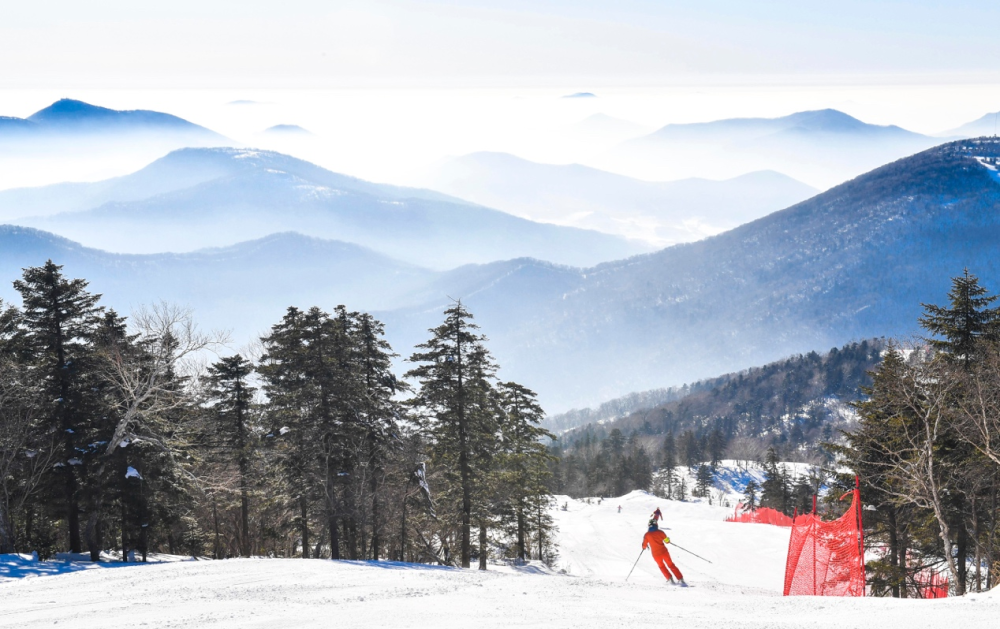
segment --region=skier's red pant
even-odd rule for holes
[[[680,571],[673,562],[668,551],[664,548],[661,552],[653,552],[653,558],[660,570],[668,581],[671,579],[671,571],[673,572],[673,576],[678,580],[683,580],[683,576]]]

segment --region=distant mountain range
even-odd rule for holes
[[[342,303],[352,307],[371,309],[399,307],[404,295],[430,285],[440,274],[397,261],[354,244],[310,238],[299,234],[279,234],[229,247],[180,254],[124,255],[91,249],[55,235],[28,228],[0,224],[0,299],[20,303],[11,285],[24,267],[41,265],[49,258],[64,266],[66,276],[87,278],[92,291],[105,294],[103,302],[126,314],[134,307],[163,300],[194,308],[201,327],[234,330],[236,343],[243,344],[278,320],[289,305],[319,305],[329,308]]]
[[[977,119],[959,127],[943,133],[942,135],[952,137],[964,137],[968,138],[986,136],[994,136],[1000,133],[1000,112],[989,113]]]
[[[871,125],[834,109],[801,112],[778,118],[743,118],[691,124],[670,124],[648,135],[625,142],[606,156],[606,162],[617,172],[626,172],[642,178],[673,179],[710,174],[722,178],[757,170],[775,170],[822,189],[842,182],[888,162],[939,144],[941,140],[893,126]]]
[[[114,110],[71,99],[62,99],[26,118],[0,117],[0,147],[14,142],[67,139],[81,140],[81,136],[99,135],[108,138],[131,136],[168,135],[180,140],[197,143],[210,143],[227,142],[226,138],[206,128],[169,114],[144,110]]]
[[[625,393],[672,385],[764,363],[799,352],[832,347],[856,339],[914,332],[922,303],[943,303],[952,277],[968,267],[994,292],[1000,291],[1000,177],[989,160],[1000,156],[1000,144],[983,139],[950,143],[895,162],[789,208],[703,241],[670,247],[659,252],[583,270],[525,260],[464,296],[507,366],[524,382],[535,383],[555,409],[600,402]],[[400,341],[420,340],[446,301],[440,300],[410,309],[384,314]]]
[[[402,262],[390,253],[292,235],[278,235],[213,251],[145,256],[106,254],[25,228],[6,228],[0,238],[0,294],[8,296],[21,267],[52,257],[72,276],[92,279],[94,288],[120,307],[161,298],[193,305],[207,324],[235,328],[243,341],[273,321],[288,304],[371,309],[386,323],[391,343],[404,357],[438,320],[451,298],[461,298],[474,313],[503,369],[501,375],[537,389],[551,412],[593,404],[631,392],[680,384],[855,340],[914,332],[922,303],[943,303],[952,277],[967,267],[994,293],[1000,290],[1000,142],[981,139],[948,143],[882,167],[803,202],[714,237],[623,260],[580,268],[522,258],[437,272]],[[93,220],[96,229],[131,228],[134,239],[169,230],[167,216],[196,234],[227,225],[235,238],[261,209],[269,216],[326,212],[365,217],[385,233],[383,242],[399,242],[401,251],[425,237],[424,250],[447,260],[463,247],[500,249],[497,243],[525,233],[557,243],[570,242],[564,231],[540,232],[528,222],[426,191],[385,187],[336,175],[292,158],[262,152],[197,150],[176,154],[158,165],[177,179],[156,175],[160,193],[136,203],[112,200],[134,190],[146,172],[105,184],[106,204],[80,215],[78,229]],[[207,181],[192,184],[187,159],[203,160],[192,171],[220,173]],[[484,228],[463,240],[461,216]],[[290,204],[299,194],[319,197],[316,206]],[[146,213],[164,213],[163,222],[145,220]],[[325,205],[327,198],[347,200]]]
[[[646,182],[576,164],[554,165],[536,163],[508,154],[483,152],[455,158],[442,164],[428,180],[429,187],[526,218],[595,230],[648,241],[661,246],[695,240],[721,232],[813,196],[818,190],[775,172],[755,172],[724,181],[693,179],[668,182]]]
[[[606,234],[574,228],[537,223],[431,191],[376,184],[334,173],[301,160],[270,151],[219,149],[181,149],[128,176],[91,184],[68,184],[0,192],[0,220],[50,231],[92,247],[118,252],[141,253],[194,250],[227,245],[289,231],[358,244],[402,261],[442,270],[465,264],[529,256],[562,264],[589,265],[650,250],[648,246]]]

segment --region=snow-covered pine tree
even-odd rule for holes
[[[250,533],[250,482],[251,464],[258,455],[259,448],[258,439],[260,434],[255,425],[257,412],[254,396],[256,390],[249,381],[255,366],[239,354],[219,360],[208,368],[206,393],[209,401],[208,435],[215,449],[213,458],[234,465],[238,476],[238,489],[240,498],[239,537],[239,554],[247,558],[253,554]]]
[[[493,438],[493,434],[481,432],[478,420],[484,416],[476,412],[477,393],[488,388],[496,369],[491,356],[485,345],[485,337],[478,333],[478,326],[472,322],[473,316],[458,300],[444,312],[445,319],[442,324],[430,330],[432,337],[417,347],[417,351],[408,359],[417,366],[406,373],[405,378],[417,380],[418,386],[412,402],[428,432],[432,455],[437,463],[458,472],[456,480],[460,496],[460,565],[469,568],[471,559],[471,524],[474,496],[476,447],[484,440]]]
[[[368,313],[355,314],[354,330],[358,364],[360,369],[361,405],[359,419],[364,431],[364,458],[367,464],[363,468],[367,477],[368,501],[358,507],[368,507],[371,535],[370,558],[378,561],[383,540],[383,531],[386,526],[383,491],[386,483],[387,469],[393,457],[401,448],[400,426],[397,420],[401,415],[400,405],[394,398],[397,393],[409,389],[407,384],[397,380],[392,371],[392,360],[397,356],[384,336],[384,325]]]
[[[83,479],[81,459],[77,447],[86,443],[89,420],[95,416],[99,401],[93,390],[92,373],[94,362],[92,341],[102,309],[98,304],[100,296],[88,293],[86,280],[64,278],[61,267],[48,260],[43,266],[24,269],[22,279],[14,282],[14,287],[22,297],[22,309],[20,320],[27,345],[30,349],[35,380],[45,391],[44,396],[52,402],[44,421],[47,430],[59,435],[61,458],[54,466],[48,480],[52,493],[61,496],[61,511],[65,516],[70,552],[82,552],[80,517],[81,483]]]
[[[551,475],[548,464],[551,458],[542,439],[553,439],[554,435],[539,426],[545,416],[535,393],[526,387],[513,382],[506,382],[498,385],[501,412],[500,434],[503,444],[503,456],[500,462],[506,472],[504,480],[512,504],[516,530],[515,534],[516,557],[522,561],[530,557],[529,528],[533,523],[538,543],[537,558],[542,559],[545,538],[549,536],[552,527],[551,518],[546,512],[551,498],[548,488],[548,482]]]

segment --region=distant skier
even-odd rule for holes
[[[658,506],[654,512],[653,512],[652,516],[653,522],[657,522],[663,518],[662,514],[659,507]]]
[[[620,504],[617,508],[618,513],[620,514],[622,509],[621,505]]]
[[[675,584],[674,576],[677,584],[683,587],[687,587],[682,574],[673,562],[666,546],[670,540],[659,528],[655,519],[650,519],[649,528],[643,539],[642,549],[650,547],[655,562],[663,574],[671,584]]]

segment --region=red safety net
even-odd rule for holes
[[[849,596],[864,596],[866,583],[863,553],[863,539],[861,515],[860,490],[856,489],[842,497],[853,496],[852,505],[843,516],[832,522],[824,522],[813,514],[800,515],[795,519],[792,529],[786,565],[784,595]]]
[[[767,524],[779,526],[791,527],[793,522],[793,518],[779,511],[765,507],[750,511],[740,513],[743,506],[741,502],[737,506],[733,516],[725,518],[727,522],[755,523]]]
[[[941,573],[930,570],[925,570],[914,575],[914,580],[916,584],[917,595],[922,598],[928,599],[945,598],[948,594],[949,586],[947,576]]]

